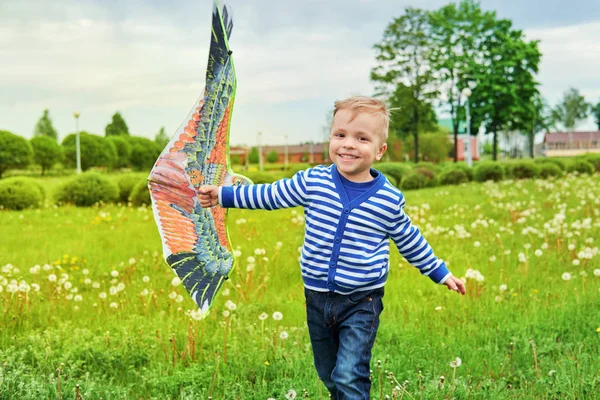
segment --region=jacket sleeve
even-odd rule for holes
[[[229,208],[262,209],[267,210],[273,210],[283,208],[288,208],[305,205],[306,199],[306,183],[305,178],[308,171],[299,171],[290,179],[285,179],[279,180],[270,184],[260,184],[233,186],[225,186],[219,188],[219,203],[222,207]]]
[[[396,245],[400,253],[408,262],[419,270],[421,274],[428,277],[436,283],[442,284],[452,275],[446,266],[443,260],[437,258],[434,253],[432,248],[420,232],[418,228],[413,225],[410,219],[404,211],[405,200],[403,195],[400,200],[399,210],[390,233],[390,236]]]

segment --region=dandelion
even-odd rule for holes
[[[575,245],[573,244],[569,244],[568,246],[568,250],[573,251],[575,249]]]
[[[149,293],[148,289],[143,289],[140,293],[141,296],[147,296]]]
[[[228,310],[224,310],[222,314],[224,318],[225,317],[226,318],[230,316],[230,311]]]
[[[111,286],[109,290],[110,295],[113,296],[118,294],[118,288],[113,286]]]
[[[57,276],[55,274],[51,274],[48,276],[48,280],[51,282],[56,282],[57,280]]]
[[[282,313],[277,311],[273,313],[272,318],[277,321],[281,320],[283,318],[283,314]]]
[[[284,340],[288,339],[288,333],[285,331],[281,331],[280,335],[280,339]]]
[[[527,258],[524,253],[519,253],[518,258],[519,258],[519,262],[521,263],[525,263],[527,260]]]
[[[495,262],[496,260],[496,256],[494,255],[492,255],[489,259],[490,262]]]
[[[30,272],[31,274],[35,274],[39,273],[40,269],[41,269],[40,265],[35,265],[34,267],[30,268]]]
[[[100,292],[99,294],[99,298],[104,299],[108,298],[107,297],[107,296],[106,292]]]
[[[495,300],[496,302],[500,302],[502,301],[502,297],[498,295],[496,297],[495,295]]]
[[[280,242],[277,242],[275,246],[276,248],[277,249],[281,248],[283,244],[281,243],[283,242],[278,241]]]
[[[556,372],[555,370],[551,370],[548,372],[548,376],[552,377],[553,376],[554,376]]]
[[[580,260],[578,259],[574,259],[572,262],[573,265],[576,266],[580,265]]]
[[[546,248],[547,250],[549,246],[548,243],[543,243],[541,246],[541,248],[545,250]]]
[[[253,256],[249,256],[248,258],[247,256],[247,262],[250,264],[254,264],[256,260],[255,259]]]
[[[132,257],[128,260],[129,265],[132,265],[136,263],[136,259]]]
[[[259,320],[263,321],[267,319],[268,318],[268,314],[264,312],[260,314],[258,318],[259,318]]]
[[[84,281],[85,284],[88,285],[92,283],[92,280],[88,278],[87,277]]]
[[[569,281],[571,278],[571,274],[567,272],[564,272],[562,275],[562,279],[565,281]]]
[[[291,388],[285,396],[285,398],[289,400],[293,400],[297,397],[297,393],[292,389]]]
[[[96,289],[99,289],[100,287],[100,283],[98,282],[93,282],[92,287]]]
[[[595,269],[593,272],[594,276],[599,277],[600,277],[600,269]]]
[[[87,275],[89,274],[89,270],[87,269],[83,269],[82,272],[83,275]]]
[[[253,271],[255,267],[255,264],[248,264],[246,268],[246,271],[249,272]]]
[[[457,368],[462,364],[462,360],[458,357],[456,357],[455,360],[454,360],[450,362],[450,366],[453,368]]]
[[[34,292],[39,292],[40,288],[40,285],[36,284],[37,283],[32,283],[31,285],[31,289],[32,288]]]
[[[28,293],[29,292],[31,288],[27,283],[23,281],[19,285],[19,291],[24,293]]]
[[[118,271],[114,270],[112,272],[111,270],[111,275],[113,278],[117,278],[119,274]]]
[[[177,293],[174,291],[169,294],[169,298],[174,300],[177,296]]]
[[[182,295],[178,295],[175,300],[177,303],[181,303],[183,301],[183,297]]]
[[[115,309],[118,308],[118,304],[115,302],[111,302],[110,305],[110,307]]]
[[[235,303],[230,300],[227,300],[225,304],[225,307],[232,311],[236,310],[237,306]]]
[[[202,309],[198,308],[197,310],[193,311],[191,311],[190,316],[192,319],[197,320],[201,320],[203,317],[203,313]]]
[[[534,254],[536,255],[534,256],[541,257],[543,253],[541,249],[537,249]]]
[[[143,276],[142,280],[144,283],[148,283],[150,280],[149,276]]]
[[[442,306],[437,306],[436,308],[435,306],[435,311],[441,311],[442,310]]]
[[[480,247],[480,245],[481,245],[479,241],[475,241],[474,243],[474,247]]]
[[[171,282],[172,286],[177,286],[181,284],[181,279],[178,277],[174,277]]]
[[[585,277],[589,276],[588,275],[586,271],[580,271],[580,276]]]
[[[81,295],[77,295],[74,297],[74,301],[77,302],[78,302],[82,301],[82,297]]]
[[[527,249],[531,248],[531,244],[529,243],[525,243],[524,246],[525,249]]]
[[[63,283],[65,284],[63,285],[66,290],[67,290],[71,289],[72,285],[73,284],[69,281]]]
[[[507,285],[505,284],[501,284],[499,288],[501,292],[503,292],[507,290]]]
[[[233,251],[234,257],[237,257],[235,258],[241,257],[242,253],[240,250],[236,249]]]

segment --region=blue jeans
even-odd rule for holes
[[[333,400],[368,400],[370,396],[370,368],[371,352],[379,325],[379,317],[383,309],[382,299],[384,295],[384,288],[344,295],[331,292],[319,292],[304,288],[305,292],[308,328],[314,356],[314,362],[318,375],[329,391]]]

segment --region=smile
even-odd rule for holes
[[[358,157],[350,155],[343,154],[339,154],[340,157],[344,159],[357,159]]]

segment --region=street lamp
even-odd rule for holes
[[[77,174],[81,174],[81,161],[80,142],[79,127],[78,123],[80,115],[80,113],[78,112],[74,112],[73,114],[75,118],[76,122],[76,170]]]
[[[261,138],[262,132],[258,132],[257,135],[257,144],[259,160],[259,171],[263,171],[262,149],[261,144]]]
[[[462,92],[463,96],[465,96],[466,100],[466,126],[467,134],[465,152],[466,152],[465,159],[469,167],[472,167],[471,141],[471,131],[470,133],[471,128],[470,105],[470,97],[472,93],[471,89],[467,87]]]

